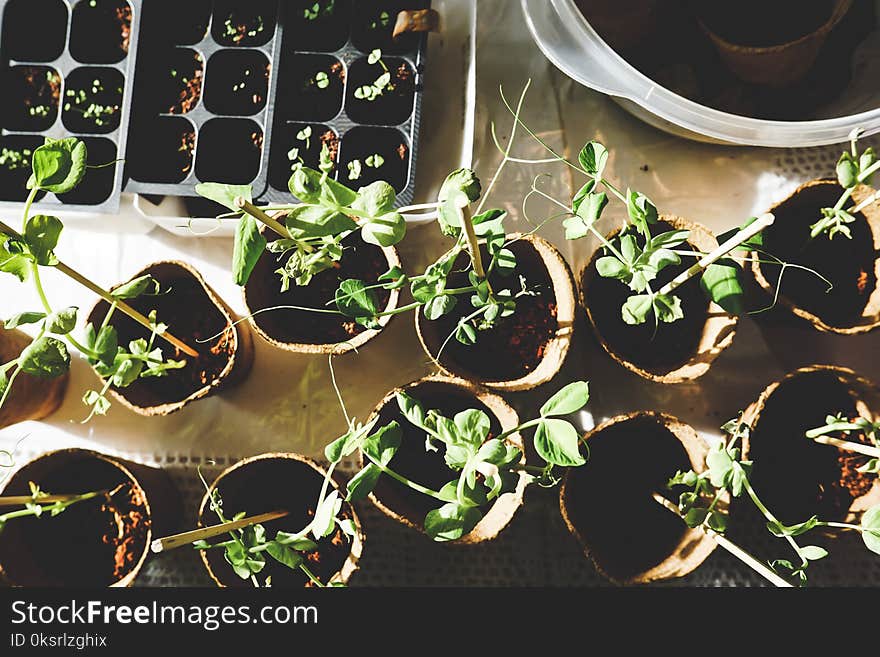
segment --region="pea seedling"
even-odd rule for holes
[[[363,85],[357,88],[354,93],[355,97],[361,100],[372,101],[383,95],[386,91],[393,92],[395,88],[391,81],[391,73],[384,61],[382,59],[382,51],[379,49],[375,49],[369,53],[367,60],[370,65],[379,65],[383,71],[375,81],[369,85]]]
[[[816,442],[870,457],[868,461],[857,469],[860,473],[867,473],[880,474],[880,422],[872,422],[859,416],[851,421],[842,415],[827,415],[825,425],[807,431],[805,435]],[[845,439],[854,432],[866,438],[870,444]]]
[[[313,21],[323,17],[329,17],[334,13],[336,0],[325,0],[323,1],[315,2],[312,6],[304,8],[304,18],[309,21]]]
[[[856,214],[872,203],[880,200],[880,192],[875,192],[860,202],[847,209],[844,208],[859,184],[870,185],[874,175],[880,168],[880,163],[873,149],[870,147],[859,153],[857,142],[861,135],[861,130],[857,129],[850,134],[850,150],[843,152],[836,166],[836,174],[843,191],[835,206],[821,209],[822,218],[811,226],[811,240],[825,233],[829,240],[833,240],[838,234],[852,240],[851,230],[848,225],[854,222]]]
[[[103,490],[73,495],[53,495],[41,490],[39,486],[33,482],[29,482],[30,496],[0,497],[0,507],[19,506],[23,508],[0,514],[0,533],[4,529],[7,523],[18,518],[29,517],[55,517],[71,506],[89,500],[102,497],[108,499],[114,495],[123,485],[112,491]]]
[[[34,151],[32,159],[33,172],[28,183],[30,193],[25,204],[21,234],[0,221],[0,271],[14,276],[21,282],[32,281],[43,307],[41,311],[21,312],[3,322],[6,330],[25,325],[37,325],[38,335],[15,359],[0,365],[0,407],[7,400],[16,377],[21,373],[46,378],[55,378],[70,370],[70,356],[65,342],[73,347],[95,366],[105,381],[102,391],[87,391],[82,400],[92,409],[87,420],[97,414],[106,414],[110,404],[105,395],[110,386],[126,387],[140,377],[163,376],[168,370],[185,367],[185,361],[165,359],[160,348],[155,346],[156,337],[160,337],[191,357],[198,357],[198,353],[167,331],[167,326],[157,321],[155,312],[146,317],[127,304],[125,300],[159,293],[159,283],[148,276],[141,277],[110,292],[100,287],[60,261],[55,252],[64,225],[56,216],[30,215],[31,206],[40,191],[62,194],[70,191],[81,182],[87,167],[87,149],[83,142],[75,138],[58,140],[47,138],[45,143]],[[56,311],[50,303],[41,280],[40,267],[53,267],[106,300],[110,308],[100,328],[88,323],[83,342],[71,336],[77,324],[78,309],[70,306]],[[117,330],[108,323],[116,310],[124,312],[150,331],[150,339],[130,341],[127,349],[119,344]]]
[[[804,522],[785,526],[771,511],[759,497],[750,480],[753,462],[742,459],[739,444],[750,434],[751,427],[739,417],[721,427],[728,438],[712,447],[706,459],[707,471],[700,473],[692,471],[678,472],[669,481],[669,488],[682,485],[692,489],[679,494],[678,510],[688,527],[706,529],[716,534],[723,534],[728,526],[727,512],[721,503],[725,494],[737,498],[745,494],[766,520],[767,530],[774,536],[785,540],[796,554],[797,561],[778,559],[769,564],[774,573],[786,571],[802,585],[807,583],[807,569],[810,563],[828,557],[828,550],[816,545],[801,545],[795,538],[819,527],[860,532],[867,549],[880,555],[880,504],[863,513],[860,525],[842,522],[823,521],[814,516]],[[741,551],[747,558],[737,555],[754,568],[754,558]],[[759,567],[755,569],[767,576]]]

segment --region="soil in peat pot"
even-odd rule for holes
[[[486,331],[478,331],[476,345],[464,345],[454,338],[450,339],[438,357],[441,345],[455,330],[460,319],[474,311],[470,304],[460,299],[451,313],[432,322],[420,316],[426,343],[434,356],[442,363],[454,363],[453,369],[458,373],[465,372],[479,379],[497,381],[518,379],[533,371],[543,359],[546,346],[558,330],[556,299],[550,275],[535,248],[528,242],[521,240],[510,243],[507,248],[516,256],[517,268],[513,275],[501,276],[497,269],[488,277],[493,290],[510,289],[514,295],[520,290],[519,276],[524,276],[527,289],[537,291],[534,295],[527,294],[516,299],[516,311],[512,316],[499,319],[495,327]],[[466,287],[470,285],[465,269],[469,256],[464,252],[458,258],[448,279],[448,288]],[[485,246],[480,246],[484,264],[490,261]]]
[[[617,580],[626,580],[656,566],[673,553],[686,531],[685,524],[651,498],[653,493],[665,491],[668,479],[678,470],[688,470],[691,466],[684,447],[657,417],[636,417],[607,427],[589,438],[590,467],[569,469],[566,482],[566,503],[570,521],[574,525],[598,566],[609,576]],[[626,483],[621,486],[621,476],[624,470]]]
[[[823,520],[843,520],[854,499],[868,492],[873,483],[873,475],[856,472],[869,458],[829,446],[817,444],[804,437],[807,430],[824,425],[826,416],[841,413],[851,419],[857,417],[854,400],[846,385],[832,372],[819,370],[789,379],[780,384],[767,401],[752,432],[749,457],[754,461],[753,484],[764,502],[785,525],[804,521],[814,514]],[[853,432],[847,440],[867,442],[864,436]]]
[[[433,490],[438,491],[457,476],[445,463],[443,451],[430,452],[425,449],[426,433],[402,417],[396,399],[390,399],[379,412],[379,427],[396,420],[403,431],[402,443],[387,467],[414,482]],[[494,414],[483,404],[471,394],[447,384],[429,381],[421,383],[405,392],[421,402],[426,411],[436,410],[448,418],[469,408],[483,411],[491,420],[489,438],[499,435],[503,429]],[[375,497],[391,510],[421,527],[426,514],[441,505],[437,500],[416,491],[387,476],[381,476],[374,490]]]
[[[2,43],[5,57],[11,60],[33,62],[50,62],[60,57],[64,51],[66,41],[68,12],[67,3],[62,0],[9,0],[3,10],[3,28]]]
[[[200,354],[195,360],[158,336],[154,346],[161,348],[164,357],[187,361],[185,368],[169,370],[165,376],[140,378],[126,388],[113,388],[131,403],[140,407],[149,407],[182,401],[197,391],[214,382],[226,367],[234,352],[234,336],[223,330],[228,324],[226,317],[214,304],[200,283],[186,272],[173,265],[154,268],[149,272],[159,281],[161,293],[156,296],[144,296],[128,301],[130,305],[145,315],[156,309],[158,320],[167,324],[170,332]],[[149,339],[149,331],[117,309],[109,322],[117,329],[120,346],[140,338]],[[89,316],[89,321],[97,325],[102,322],[109,307],[103,300]],[[223,331],[221,335],[205,343],[198,342],[210,338]]]
[[[384,88],[381,94],[370,100],[357,98],[354,93],[363,86],[371,86],[386,70],[379,64],[369,64],[366,58],[359,59],[351,64],[348,73],[348,89],[346,101],[346,112],[351,120],[357,123],[371,125],[398,125],[407,120],[413,112],[416,88],[414,71],[405,60],[391,57],[382,57],[391,75],[391,80]]]
[[[707,2],[700,0],[689,3],[706,26],[719,36],[732,44],[755,47],[769,47],[788,43],[815,32],[830,19],[836,0],[775,0],[771,3],[764,0],[738,0],[734,2]]]
[[[90,0],[77,3],[73,10],[71,26],[70,49],[71,55],[79,62],[93,64],[106,64],[118,62],[127,56],[131,39],[132,9],[126,0]]]
[[[279,113],[285,120],[314,121],[327,121],[337,116],[342,109],[346,71],[342,62],[333,56],[312,54],[291,54],[282,65],[283,77],[286,82],[279,91]]]
[[[110,499],[99,497],[74,504],[56,517],[21,517],[7,524],[0,540],[0,562],[16,583],[29,586],[107,586],[118,581],[136,566],[146,547],[149,520],[145,500],[139,488],[134,487],[130,479],[111,463],[86,455],[73,463],[65,462],[65,467],[47,472],[34,480],[43,491],[58,494],[78,494],[107,489],[112,492]],[[28,477],[21,476],[3,492],[8,495],[29,495]]]
[[[326,125],[317,124],[287,123],[275,132],[270,165],[270,185],[280,191],[288,192],[288,183],[291,176],[293,166],[301,161],[304,166],[318,170],[322,148],[326,143],[331,159],[335,164],[338,160],[339,148],[339,139],[336,133]],[[298,137],[306,128],[312,132],[305,140]],[[335,178],[335,173],[330,174]]]
[[[40,132],[48,129],[55,123],[58,113],[62,79],[54,68],[46,66],[12,66],[3,75],[6,91],[2,103],[2,114],[3,128],[7,130],[29,132]]]
[[[379,247],[365,243],[357,232],[343,240],[343,257],[333,267],[314,276],[308,286],[296,286],[292,281],[288,292],[281,292],[281,279],[275,271],[281,267],[289,257],[265,252],[260,256],[246,288],[247,305],[251,313],[267,308],[288,305],[319,309],[335,309],[333,299],[340,283],[347,279],[360,279],[368,285],[376,284],[380,276],[389,270],[387,258]],[[278,342],[308,344],[333,344],[346,341],[366,330],[349,318],[331,314],[282,309],[262,313],[255,316],[254,321],[261,330]],[[386,309],[390,296],[389,290],[376,290],[379,308]],[[267,236],[271,242],[278,237]]]
[[[688,362],[696,353],[708,316],[709,303],[700,286],[699,277],[694,277],[676,289],[675,294],[680,298],[684,317],[672,323],[661,323],[657,327],[651,320],[639,325],[629,325],[622,319],[621,308],[632,292],[627,285],[618,280],[599,276],[594,260],[582,274],[581,287],[593,321],[599,334],[604,338],[610,350],[625,360],[649,372],[662,375],[674,370]],[[656,291],[692,264],[695,259],[685,256],[680,264],[665,267],[651,287]],[[662,221],[651,228],[654,236],[673,230],[670,225]],[[694,246],[687,244],[677,248],[694,250]],[[644,239],[640,234],[637,238],[640,246],[644,245]]]
[[[307,464],[288,458],[257,459],[224,475],[218,485],[224,514],[227,519],[240,512],[255,515],[281,509],[289,511],[289,515],[263,524],[270,539],[279,531],[291,533],[300,531],[312,520],[324,477]],[[349,555],[351,547],[350,540],[337,528],[332,535],[318,541],[318,550],[305,555],[305,565],[323,583],[327,583],[331,577],[341,569]],[[288,568],[267,555],[265,569],[257,576],[262,583],[269,576],[273,587],[310,587],[314,585],[301,570]],[[216,577],[228,587],[254,587],[250,581],[239,578],[225,560],[223,550],[209,550],[205,554]],[[217,524],[219,520],[213,511],[206,507],[200,514],[200,522],[205,525]],[[339,519],[352,519],[352,511],[348,503],[344,503]]]
[[[834,207],[842,191],[836,182],[828,181],[827,184],[810,185],[773,209],[777,221],[763,232],[764,250],[787,262],[801,265],[819,272],[833,284],[832,290],[827,292],[828,285],[811,272],[787,267],[782,279],[781,294],[799,307],[812,313],[832,327],[849,327],[857,323],[877,283],[874,270],[876,255],[873,248],[873,237],[866,218],[861,212],[855,215],[856,221],[848,225],[852,233],[852,240],[840,235],[831,240],[824,234],[810,240],[810,226],[821,217],[821,207]],[[781,266],[762,263],[761,271],[774,290],[779,282]]]
[[[350,29],[351,2],[337,0],[287,0],[287,23],[284,28],[289,31],[298,50],[334,52],[342,48],[348,40]]]
[[[274,36],[278,5],[276,0],[250,0],[246,3],[234,0],[215,0],[212,34],[215,41],[222,46],[245,47],[261,46],[269,42]]]

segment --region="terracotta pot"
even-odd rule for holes
[[[399,473],[424,486],[438,488],[454,478],[455,474],[448,468],[440,455],[433,453],[430,459],[423,458],[425,437],[416,430],[408,437],[406,430],[410,425],[400,414],[395,397],[397,392],[404,391],[420,401],[427,410],[436,409],[449,416],[469,408],[477,408],[487,413],[492,420],[492,434],[496,435],[519,425],[518,414],[498,395],[467,381],[441,376],[429,376],[390,392],[377,406],[371,415],[370,420],[380,416],[379,427],[396,418],[404,429],[404,441],[410,440],[413,450],[404,452],[403,445],[388,466],[393,469],[401,467],[401,454],[407,454],[416,461],[406,461],[405,466]],[[413,529],[423,532],[426,512],[441,505],[436,500],[415,492],[386,476],[382,476],[370,496],[371,501],[388,516]],[[494,539],[511,521],[522,503],[526,484],[526,475],[521,475],[515,490],[498,497],[473,530],[452,544],[475,544]],[[523,440],[518,432],[506,437],[508,442],[523,450],[521,465],[525,463]],[[423,474],[446,478],[442,481],[428,480]],[[363,455],[360,455],[360,467],[364,465]],[[436,399],[442,406],[431,401]]]
[[[51,379],[37,377],[22,373],[17,376],[8,397],[0,410],[0,429],[23,421],[44,419],[60,407],[66,391],[69,379],[69,371],[61,376]],[[31,341],[29,336],[18,330],[7,330],[0,327],[0,364],[9,362],[18,357]]]
[[[141,516],[144,531],[137,536],[125,535],[131,542],[117,545],[115,553],[88,557],[75,551],[81,548],[90,554],[107,549],[103,538],[106,531],[116,532],[118,524],[132,517],[106,514],[101,526],[90,527],[88,523],[95,521],[94,515],[82,515],[87,508],[97,502],[85,501],[72,505],[56,517],[23,518],[10,521],[0,535],[0,575],[13,586],[101,586],[124,587],[131,586],[149,556],[152,538],[177,531],[180,512],[179,495],[167,474],[162,470],[84,449],[65,449],[47,453],[24,464],[9,476],[0,495],[30,495],[29,482],[33,481],[50,493],[83,493],[106,488],[111,490],[121,483],[131,484],[133,493],[131,498]],[[96,570],[106,567],[106,573]]]
[[[745,412],[743,418],[752,428],[750,437],[744,442],[755,463],[752,480],[763,501],[783,523],[791,524],[804,521],[814,514],[826,521],[857,522],[862,512],[880,502],[880,480],[874,475],[852,473],[854,468],[869,457],[852,456],[834,447],[816,443],[803,435],[807,430],[825,425],[825,415],[833,415],[849,407],[850,413],[874,422],[879,419],[875,409],[880,409],[880,391],[876,385],[847,368],[824,365],[813,365],[795,371],[768,386]],[[845,477],[857,491],[853,494],[841,495],[844,466],[850,474]]]
[[[560,490],[560,509],[567,527],[580,543],[600,573],[619,584],[640,584],[684,576],[696,569],[716,547],[715,541],[698,529],[688,529],[683,521],[652,499],[652,492],[664,493],[668,479],[678,470],[704,471],[708,447],[692,428],[672,416],[655,412],[634,412],[609,419],[585,435],[592,457],[586,466],[568,470]],[[643,452],[638,452],[632,447],[635,440],[642,440]],[[602,480],[597,473],[606,473],[607,481]],[[626,493],[627,497],[621,500],[618,493]]]
[[[364,330],[349,318],[327,319],[333,316],[294,310],[278,310],[252,315],[263,309],[281,305],[294,305],[309,308],[335,309],[334,305],[326,306],[327,301],[332,301],[337,285],[336,280],[325,298],[315,301],[302,301],[302,296],[309,287],[299,288],[292,282],[283,299],[279,298],[280,278],[275,272],[280,266],[277,255],[264,251],[254,269],[248,282],[242,290],[251,328],[262,338],[274,346],[290,352],[309,354],[341,354],[356,350],[380,334],[382,330]],[[346,240],[347,249],[341,262],[344,268],[347,255],[362,250],[367,254],[380,253],[386,267],[380,274],[393,268],[402,266],[398,251],[393,246],[384,248],[364,243],[358,234],[352,234]],[[340,336],[337,340],[325,341],[324,336],[334,330],[338,333],[340,325],[348,325],[359,332],[353,335]],[[383,312],[397,309],[400,290],[391,290]],[[321,339],[304,337],[302,326],[307,321],[315,322],[314,331]],[[364,278],[360,271],[340,273],[345,278]],[[311,286],[322,276],[337,276],[336,272],[328,270],[317,275],[312,281]],[[278,238],[275,233],[264,227],[261,232],[271,241]],[[392,318],[392,314],[379,318],[380,327],[384,328]],[[275,218],[283,218],[285,213],[276,213]]]
[[[735,75],[746,82],[763,85],[782,87],[802,79],[814,65],[830,33],[851,8],[854,0],[835,0],[827,21],[811,32],[786,43],[769,46],[757,46],[738,44],[725,39],[710,27],[705,20],[698,18],[702,28],[714,45],[726,67]],[[760,21],[760,17],[756,15],[755,20]]]
[[[293,453],[268,453],[242,460],[226,469],[215,479],[210,488],[211,492],[219,489],[225,513],[228,517],[242,511],[252,515],[273,511],[281,507],[291,512],[289,516],[263,524],[270,538],[277,531],[300,532],[310,521],[327,472],[309,459]],[[365,538],[359,518],[353,506],[344,503],[344,510],[355,524],[356,532],[353,538],[340,538],[341,534],[319,540],[322,556],[341,540],[350,547],[336,572],[320,573],[321,563],[314,564],[307,560],[308,565],[325,584],[329,582],[347,583],[358,568]],[[252,587],[252,582],[240,579],[225,560],[223,550],[200,551],[201,558],[212,580],[220,587]],[[310,585],[307,577],[298,570],[294,571],[267,557],[267,565],[259,577],[272,576],[272,586],[276,588],[304,586]],[[202,499],[199,510],[199,527],[217,524],[219,520],[210,507],[210,491]],[[331,490],[340,490],[337,482],[331,478]]]
[[[494,330],[478,332],[476,345],[461,345],[453,338],[442,348],[459,317],[448,316],[434,321],[426,319],[421,311],[415,314],[416,330],[423,348],[435,364],[444,374],[477,382],[493,390],[506,391],[518,391],[529,390],[552,380],[562,366],[568,353],[575,327],[576,294],[571,270],[560,252],[547,240],[532,234],[513,234],[508,236],[509,246],[517,255],[517,270],[507,279],[493,275],[492,280],[505,287],[512,287],[514,292],[519,289],[516,277],[523,271],[536,271],[532,277],[545,279],[553,289],[556,325],[543,346],[539,347],[538,362],[533,366],[525,367],[521,356],[510,345],[502,345],[492,353],[503,354],[492,362],[475,364],[474,356],[483,353],[492,339]],[[514,368],[516,372],[507,377],[500,376],[492,369],[498,364]],[[483,249],[484,261],[489,257]]]
[[[738,318],[728,313],[716,303],[707,301],[705,320],[700,326],[695,326],[689,341],[693,343],[691,352],[682,358],[650,364],[634,362],[635,353],[644,354],[646,349],[636,349],[629,355],[613,342],[625,331],[642,331],[645,326],[629,327],[616,319],[620,312],[619,308],[612,309],[615,314],[614,327],[610,332],[601,328],[603,314],[595,305],[601,302],[595,292],[595,282],[601,280],[596,267],[596,262],[603,254],[601,246],[595,253],[579,275],[580,301],[586,311],[589,322],[600,345],[612,358],[624,367],[644,378],[661,383],[679,383],[694,380],[706,373],[716,358],[732,343],[736,330]],[[711,252],[719,245],[710,231],[701,225],[678,217],[664,216],[660,220],[676,230],[690,230],[688,244],[698,252]],[[678,289],[679,296],[687,286],[693,286],[694,310],[701,305],[705,296],[699,288],[699,277],[695,277]],[[661,324],[657,336],[665,332],[684,331],[682,322],[688,322],[688,312],[686,308],[684,319],[668,324]],[[657,281],[664,282],[672,276],[669,267]],[[669,353],[652,338],[651,343],[657,346],[656,353]],[[619,229],[606,237],[610,241],[618,236]],[[687,258],[675,271],[686,267]]]
[[[204,355],[215,348],[221,349],[224,357],[206,361],[200,358],[199,381],[182,376],[192,370],[192,362],[181,370],[171,370],[165,377],[140,378],[126,388],[110,388],[111,395],[129,409],[143,416],[164,416],[180,410],[192,402],[214,394],[225,387],[237,385],[248,375],[253,363],[253,340],[248,327],[239,322],[210,344],[200,344],[197,340],[206,339],[235,323],[237,317],[194,268],[180,261],[161,261],[149,265],[136,274],[133,279],[150,273],[160,284],[163,294],[153,297],[146,296],[129,300],[130,305],[145,314],[156,308],[158,320],[168,325],[170,333]],[[121,344],[127,344],[128,340],[148,336],[149,332],[117,309],[110,323],[117,328]],[[193,360],[188,356],[178,352],[167,342],[157,336],[155,344],[166,358]],[[110,307],[106,301],[100,300],[89,314],[89,321],[99,327]],[[194,300],[190,299],[185,307],[173,307],[176,298],[178,306],[187,301],[174,295],[187,287],[198,297]],[[189,319],[208,323],[195,327],[183,325]],[[203,308],[192,307],[193,302],[203,303]],[[175,384],[178,390],[170,390]]]

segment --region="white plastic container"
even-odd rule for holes
[[[808,147],[845,142],[853,128],[861,128],[868,135],[880,132],[880,85],[874,76],[871,85],[873,98],[861,104],[870,106],[863,111],[819,120],[799,121],[762,120],[728,113],[707,107],[670,91],[647,77],[630,65],[604,42],[584,17],[573,0],[521,0],[526,22],[539,47],[552,63],[571,78],[591,88],[611,96],[628,111],[645,122],[676,135],[700,141],[739,145],[775,147]]]

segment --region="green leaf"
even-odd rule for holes
[[[62,139],[45,138],[45,143],[34,151],[31,158],[33,171],[27,184],[28,189],[37,188],[57,194],[67,193],[78,185],[86,173],[88,155],[86,143],[74,137]]]
[[[315,512],[312,527],[312,532],[315,537],[319,539],[331,534],[335,526],[335,517],[341,507],[342,501],[337,490],[332,490],[318,507]]]
[[[598,221],[602,213],[608,202],[607,194],[603,192],[591,193],[587,195],[583,202],[580,203],[577,211],[577,215],[582,218],[587,226],[591,226]]]
[[[113,326],[108,325],[101,328],[96,338],[93,348],[100,356],[100,360],[107,365],[112,365],[115,359],[118,348],[118,336],[116,330]]]
[[[325,205],[343,207],[349,207],[357,200],[358,196],[354,191],[320,172],[306,167],[300,167],[291,175],[288,185],[291,192],[300,202],[316,205]]]
[[[653,297],[649,294],[631,295],[626,301],[622,307],[622,318],[624,322],[630,325],[637,325],[645,322],[653,307]]]
[[[601,177],[607,162],[609,154],[607,150],[601,143],[594,141],[590,141],[580,151],[578,159],[580,164],[587,173],[596,177]]]
[[[565,229],[565,239],[570,240],[575,240],[583,238],[589,233],[589,229],[582,219],[579,216],[567,217],[563,222],[563,225]]]
[[[656,206],[645,196],[638,192],[628,190],[626,195],[627,199],[627,208],[628,214],[632,222],[642,233],[647,232],[648,225],[657,223],[658,219],[658,212]]]
[[[298,569],[303,562],[303,558],[301,554],[295,550],[287,546],[271,540],[267,545],[266,550],[271,557],[291,569]]]
[[[462,344],[470,346],[471,345],[476,344],[477,338],[476,330],[470,323],[459,323],[456,329],[455,336],[456,340]]]
[[[54,313],[47,318],[45,326],[47,332],[59,335],[66,335],[72,331],[76,326],[78,309],[75,307],[68,307]]]
[[[310,552],[318,549],[318,544],[306,537],[281,531],[278,531],[274,540],[280,544],[288,546],[298,551],[306,552]]]
[[[650,244],[652,249],[665,248],[672,248],[686,242],[690,235],[690,230],[671,230],[652,237]]]
[[[46,266],[53,266],[59,262],[54,252],[64,225],[56,216],[35,215],[28,218],[25,228],[24,238],[38,265]]]
[[[482,512],[477,507],[467,507],[454,503],[447,503],[438,509],[430,511],[425,517],[424,526],[426,534],[434,540],[440,542],[457,540],[472,531],[482,518]]]
[[[362,237],[365,242],[382,247],[388,247],[399,243],[404,237],[406,233],[406,221],[400,213],[396,212],[389,212],[364,224],[361,230]]]
[[[358,190],[358,198],[350,205],[353,209],[366,214],[369,217],[378,217],[382,215],[390,213],[393,209],[396,201],[396,193],[393,187],[385,181],[380,180]]]
[[[475,447],[479,447],[486,439],[491,428],[491,422],[487,414],[481,410],[473,409],[467,409],[456,414],[453,419],[457,432],[458,441],[464,441]]]
[[[628,265],[622,262],[614,256],[602,256],[596,262],[596,267],[598,272],[602,277],[628,281],[631,275],[631,271]]]
[[[292,209],[288,214],[285,220],[286,226],[293,232],[295,237],[304,238],[311,238],[337,236],[357,228],[356,222],[336,207],[328,207],[321,205],[301,205]]]
[[[63,374],[69,370],[70,362],[70,357],[65,344],[56,338],[48,337],[43,337],[29,344],[21,353],[18,361],[22,371],[35,376],[46,378],[54,378]]]
[[[853,159],[851,153],[843,153],[836,166],[836,172],[839,183],[843,188],[848,189],[854,187],[858,184],[859,166]]]
[[[744,222],[742,226],[727,231],[717,236],[718,243],[722,244],[734,236],[743,229],[747,227],[756,221],[758,217],[751,217]],[[763,232],[760,232],[748,240],[740,244],[736,249],[749,250],[754,250],[763,248]]]
[[[362,447],[363,452],[368,455],[371,460],[375,461],[384,466],[388,465],[401,445],[403,435],[401,427],[395,420],[387,425],[382,427],[375,433],[367,437]]]
[[[534,445],[539,455],[548,463],[565,467],[583,465],[586,461],[579,450],[580,437],[574,426],[565,420],[548,418],[541,421],[537,426],[534,437]]]
[[[562,388],[543,404],[540,410],[541,417],[546,417],[566,415],[577,411],[583,408],[587,403],[589,399],[589,386],[587,382],[581,381],[575,381]]]
[[[711,265],[704,270],[700,280],[701,287],[708,297],[732,315],[738,315],[742,313],[744,308],[744,290],[741,277],[741,269],[737,263],[730,259],[722,259]]]
[[[596,185],[596,179],[592,178],[577,191],[572,200],[572,209],[576,215],[577,214],[580,206],[585,198],[592,192]]]
[[[406,419],[414,425],[421,428],[425,426],[426,414],[420,402],[405,392],[397,392],[395,396],[400,410]]]
[[[863,540],[868,549],[877,554],[880,554],[880,505],[876,505],[865,512],[862,517],[861,523]]]
[[[217,183],[200,183],[195,186],[196,193],[205,198],[215,202],[235,212],[240,212],[241,208],[236,205],[236,199],[240,197],[244,198],[247,202],[253,202],[252,185],[236,185]]]
[[[432,321],[436,320],[450,312],[454,308],[457,303],[455,296],[449,295],[438,295],[428,300],[424,307],[423,311],[426,318]]]
[[[244,286],[247,282],[267,244],[267,240],[260,232],[259,226],[256,220],[247,214],[238,223],[234,237],[232,271],[234,283],[239,286]]]
[[[456,236],[461,229],[462,208],[475,201],[481,196],[481,183],[475,172],[471,169],[461,168],[449,174],[445,180],[438,194],[438,199],[440,203],[438,219],[443,233],[449,236]]]
[[[28,278],[30,274],[31,262],[27,257],[19,253],[15,253],[8,250],[7,245],[10,241],[10,238],[2,233],[0,233],[0,271],[14,275],[21,282],[25,282]]]
[[[828,556],[828,551],[821,547],[813,545],[800,547],[800,553],[803,558],[812,561],[819,560]]]
[[[483,237],[489,234],[504,234],[503,222],[507,215],[506,211],[498,209],[491,209],[471,218],[475,230],[475,234],[479,237]]]
[[[401,267],[395,265],[385,273],[378,277],[378,282],[384,283],[382,288],[389,290],[399,289],[405,285],[409,279]]]
[[[34,324],[42,320],[46,317],[46,314],[41,312],[22,312],[7,319],[4,323],[4,329],[11,330],[24,325]]]
[[[335,302],[339,311],[352,318],[374,318],[379,311],[375,295],[367,287],[363,281],[352,279],[348,279],[341,282],[335,294]]]
[[[110,295],[117,299],[133,299],[145,295],[155,296],[159,294],[160,288],[159,282],[149,274],[136,278],[115,288]]]
[[[374,464],[370,463],[352,477],[347,486],[347,493],[346,500],[349,502],[356,502],[365,498],[374,488],[383,471]]]
[[[678,296],[661,294],[658,293],[653,296],[653,308],[659,320],[663,322],[670,323],[685,317],[681,306],[681,300]]]
[[[716,488],[722,488],[726,487],[732,475],[734,462],[724,445],[721,444],[710,450],[706,458],[707,467],[709,471],[711,484]]]

